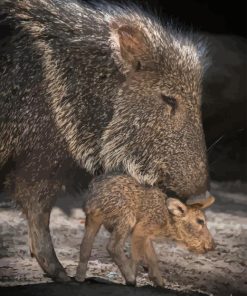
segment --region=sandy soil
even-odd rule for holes
[[[247,295],[247,184],[234,183],[213,183],[211,192],[218,198],[215,204],[207,213],[208,224],[217,244],[216,250],[205,255],[195,255],[169,242],[155,244],[160,260],[160,267],[166,282],[165,287],[175,290],[186,291],[191,295],[192,291],[200,291],[208,294],[230,296]],[[0,201],[0,283],[1,287],[31,284],[48,283],[52,281],[45,276],[34,258],[30,258],[28,243],[27,224],[24,215],[3,195]],[[51,217],[51,232],[58,257],[66,269],[69,275],[74,276],[79,254],[79,246],[84,232],[84,215],[80,207],[81,201],[79,197],[63,197],[58,200],[57,206],[53,209]],[[116,266],[112,262],[105,249],[108,233],[102,228],[97,237],[89,264],[87,277],[99,277],[115,283],[123,283],[123,280]],[[150,284],[147,275],[141,270],[138,279],[138,286]],[[151,293],[146,295],[157,295]]]

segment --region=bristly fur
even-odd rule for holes
[[[124,5],[109,4],[103,1],[95,1],[89,4],[81,3],[74,0],[5,0],[0,2],[0,10],[13,29],[13,34],[5,46],[1,48],[0,69],[0,167],[4,166],[10,158],[17,164],[5,183],[10,193],[22,206],[26,213],[36,219],[34,208],[39,209],[39,213],[50,211],[56,195],[64,185],[76,187],[78,183],[77,172],[83,168],[92,175],[102,171],[123,171],[133,176],[137,181],[151,185],[161,183],[181,196],[186,196],[204,192],[208,186],[207,162],[200,110],[201,82],[206,65],[205,50],[202,42],[193,41],[193,36],[187,35],[170,25],[163,24],[157,17],[132,4]],[[42,266],[49,274],[51,270]]]

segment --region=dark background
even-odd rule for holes
[[[177,24],[187,27],[191,27],[197,31],[203,31],[216,34],[230,34],[247,37],[247,25],[246,21],[247,13],[247,1],[243,0],[230,1],[196,0],[185,0],[187,1],[179,0],[109,0],[106,2],[115,3],[135,3],[151,10],[168,20],[171,19]],[[82,2],[90,2],[90,0],[78,0]]]
[[[246,1],[204,1],[192,0],[180,1],[174,0],[170,1],[166,0],[154,0],[142,1],[136,1],[141,4],[145,3],[154,8],[161,14],[170,18],[183,25],[192,26],[196,30],[198,30],[216,34],[231,34],[246,37],[246,12],[247,8]]]
[[[246,88],[247,80],[246,73],[247,49],[246,40],[247,34],[246,14],[247,8],[246,1],[199,1],[193,0],[179,1],[147,0],[145,1],[137,0],[134,2],[157,12],[160,17],[169,21],[171,19],[180,26],[184,28],[192,29],[197,32],[208,33],[213,34],[220,43],[216,45],[214,63],[217,64],[217,73],[214,79],[220,81],[215,85],[210,81],[206,84],[204,92],[203,118],[207,147],[211,147],[208,155],[210,166],[210,173],[212,178],[216,180],[238,180],[247,181],[247,120],[246,109],[247,111],[246,99],[247,93]],[[238,78],[241,74],[241,85],[234,94],[234,98],[225,97],[221,95],[226,87],[233,81]],[[0,45],[8,39],[12,32],[12,28],[2,22],[0,16]],[[221,83],[221,76],[224,74],[227,76],[224,83]],[[125,2],[120,0],[110,2]],[[228,36],[226,41],[222,36]],[[226,56],[225,61],[221,56]],[[230,73],[225,74],[227,70]],[[220,57],[220,61],[216,60]],[[227,66],[230,62],[231,66]]]

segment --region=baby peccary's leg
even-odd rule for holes
[[[140,224],[137,224],[132,234],[131,241],[131,256],[132,262],[131,260],[132,268],[132,269],[135,275],[137,276],[138,266],[140,263],[142,261],[147,269],[147,264],[145,260],[145,254],[144,250],[146,238],[145,233],[143,229]]]
[[[126,281],[127,286],[128,285],[136,285],[136,279],[135,275],[132,270],[130,261],[127,257],[124,252],[124,246],[130,230],[130,227],[124,227],[126,226],[119,227],[118,225],[113,231],[111,235],[110,240],[107,246],[107,249],[109,253],[113,260],[117,265]]]
[[[164,283],[158,266],[158,261],[157,256],[153,247],[153,246],[152,242],[150,238],[147,238],[145,242],[144,248],[145,256],[145,261],[147,262],[148,266],[148,272],[150,280],[152,280],[153,281],[155,285],[160,286],[162,287]]]
[[[93,215],[89,215],[86,217],[85,232],[80,248],[80,260],[77,269],[77,271],[75,279],[78,281],[82,282],[85,280],[86,274],[87,266],[91,253],[93,245],[94,240],[102,224],[102,218],[100,217],[94,217]]]

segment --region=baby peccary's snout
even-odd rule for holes
[[[214,198],[210,196],[202,203],[186,205],[177,199],[169,198],[157,188],[148,188],[139,184],[132,177],[124,175],[106,175],[96,178],[91,184],[87,194],[84,209],[86,216],[85,234],[80,249],[80,260],[77,271],[76,278],[79,282],[85,280],[87,265],[91,252],[94,239],[101,225],[103,225],[111,234],[107,249],[111,257],[119,268],[127,284],[135,285],[137,272],[139,263],[142,262],[148,268],[149,278],[158,286],[163,286],[163,280],[158,266],[158,262],[156,254],[152,244],[153,240],[167,237],[174,240],[182,242],[187,248],[194,252],[203,253],[214,248],[214,243],[211,235],[207,227],[205,216],[201,209],[209,206],[214,202]],[[131,255],[129,259],[124,252],[124,247],[127,237],[131,232]]]
[[[205,248],[206,251],[213,251],[215,248],[215,243],[213,239],[208,243],[206,243]]]
[[[208,243],[207,241],[204,246],[205,252],[211,251],[215,250],[216,245],[212,237],[210,241],[209,239]]]

